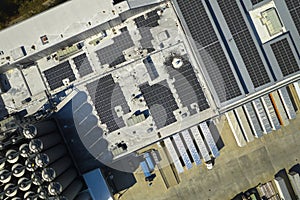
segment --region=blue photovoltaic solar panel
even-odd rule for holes
[[[123,56],[123,51],[130,48],[134,46],[134,44],[129,33],[127,29],[127,27],[126,27],[121,30],[121,34],[113,38],[114,43],[113,44],[106,47],[100,49],[96,51],[97,57],[98,55],[99,60],[102,65],[107,64],[111,67],[114,67],[126,61],[124,54]]]
[[[134,19],[136,25],[140,33],[142,38],[141,38],[140,42],[143,49],[148,49],[150,53],[151,52],[154,51],[153,46],[151,42],[154,39],[151,32],[150,33],[150,29],[155,27],[158,26],[159,26],[158,21],[160,18],[160,17],[157,12],[157,10],[152,10],[154,11],[151,11],[146,14],[146,19],[144,16],[140,16]]]
[[[177,121],[173,112],[179,108],[172,93],[169,88],[166,80],[165,80],[151,86],[147,83],[140,85],[140,89],[143,95],[147,105],[149,107],[150,111],[151,114],[158,129],[162,128],[171,124]]]
[[[300,1],[298,0],[285,0],[286,3],[289,11],[293,20],[297,30],[298,30],[298,34],[300,34]]]
[[[88,59],[86,55],[86,53],[82,54],[73,58],[74,63],[76,67],[76,69],[77,69],[80,76],[83,77],[93,72],[93,70]]]
[[[180,11],[182,14],[201,57],[203,61],[206,70],[219,99],[222,102],[229,100],[242,95],[235,77],[217,36],[203,4],[201,0],[177,0]]]
[[[144,65],[145,65],[149,75],[151,79],[152,80],[153,80],[159,77],[159,75],[157,71],[156,66],[155,66],[151,57],[152,56],[147,56],[146,59],[143,60]]]
[[[184,56],[183,61],[182,60],[183,64],[180,68],[173,68],[172,65],[171,61],[166,63],[168,65],[167,69],[171,79],[175,79],[174,84],[175,88],[180,99],[183,105],[188,108],[190,113],[193,114],[198,113],[190,106],[194,103],[197,103],[199,108],[200,112],[209,108],[209,105],[199,82],[194,71],[193,67],[189,61],[188,61],[186,56]]]
[[[213,137],[212,138],[212,134],[206,122],[202,122],[204,123],[200,123],[199,125],[205,139],[207,143],[209,148],[210,148],[211,153],[214,158],[218,157],[220,154]]]
[[[247,27],[246,23],[236,1],[234,0],[217,0],[222,13],[235,42],[238,49],[242,58],[251,80],[255,88],[265,85],[271,81],[268,75],[267,71],[265,67],[249,30]]]
[[[173,138],[177,148],[183,160],[185,165],[188,168],[186,169],[190,169],[192,168],[192,164],[188,155],[185,147],[180,137],[179,133],[175,135],[174,134]]]
[[[251,0],[252,4],[254,5],[259,3],[263,1],[264,0]]]
[[[58,65],[47,70],[46,70],[43,72],[46,78],[51,90],[54,90],[64,85],[63,82],[64,79],[68,78],[70,82],[74,81],[76,80],[75,75],[73,71],[69,62],[70,61],[66,61],[66,62],[61,63]]]
[[[99,79],[91,83],[87,84],[87,88],[90,95],[95,106],[98,115],[102,123],[107,125],[107,129],[111,132],[126,126],[122,118],[117,116],[115,109],[116,106],[122,106],[122,111],[126,114],[130,112],[130,109],[127,103],[123,93],[119,85],[115,83],[111,74]]]
[[[196,164],[196,165],[200,165],[202,163],[200,157],[194,144],[190,134],[188,130],[185,130],[181,132],[181,136],[182,135],[185,142],[190,152],[193,159]]]
[[[288,38],[284,38],[272,44],[271,45],[272,50],[283,75],[283,76],[287,76],[294,73],[299,71],[299,67],[298,64],[287,39]]]

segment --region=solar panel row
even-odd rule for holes
[[[197,48],[203,60],[205,68],[220,100],[222,102],[229,100],[241,95],[241,92],[232,70],[229,64],[221,45],[215,32],[212,24],[202,2],[198,0],[191,0],[187,1],[181,0],[177,0],[178,5],[188,27],[192,37],[195,42]]]
[[[147,17],[146,20],[144,16],[140,16],[134,19],[136,25],[142,37],[140,41],[142,48],[147,49],[153,49],[153,46],[151,42],[154,39],[151,32],[150,33],[150,29],[154,27],[159,26],[158,21],[160,18],[156,10],[154,10],[146,14]]]
[[[246,68],[255,88],[266,84],[270,82],[270,79],[267,72],[262,60],[256,47],[253,39],[248,28],[244,19],[241,11],[236,1],[230,0],[218,0],[218,3],[225,20],[231,33],[242,58],[246,67]]]
[[[285,0],[285,1],[290,12],[291,16],[298,31],[298,34],[300,34],[300,0]]]
[[[63,80],[65,79],[69,79],[69,82],[71,82],[76,80],[74,73],[69,62],[67,61],[62,63],[61,63],[58,65],[47,70],[46,70],[43,72],[46,78],[48,83],[51,90],[54,90],[64,85]]]
[[[284,38],[272,44],[271,45],[272,50],[283,75],[283,76],[287,76],[294,73],[299,71],[299,67],[297,63],[296,59],[294,55],[287,39],[288,38]]]
[[[174,68],[170,66],[168,66],[168,72],[171,78],[171,79],[175,79],[174,85],[178,95],[183,105],[188,108],[191,114],[195,114],[194,108],[191,107],[193,103],[197,103],[199,108],[199,112],[205,110],[209,108],[209,105],[207,101],[201,86],[197,78],[193,69],[193,67],[189,61],[184,56],[183,61],[183,65],[179,68]]]
[[[252,4],[254,5],[259,3],[265,0],[251,0]]]
[[[130,109],[127,103],[123,93],[119,85],[114,82],[112,75],[107,75],[93,82],[86,85],[89,93],[92,98],[93,104],[94,104],[99,117],[101,122],[107,126],[109,132],[112,132],[126,126],[122,118],[117,116],[116,110],[115,110],[117,106],[121,106],[123,114],[126,114],[130,112]]]
[[[130,47],[134,46],[134,44],[130,35],[126,27],[122,29],[121,34],[113,38],[114,43],[113,44],[106,47],[100,49],[96,51],[97,57],[98,55],[99,60],[102,65],[107,64],[111,67],[113,67],[126,61],[124,55],[123,56],[123,51],[130,48]]]
[[[155,123],[158,129],[162,128],[171,124],[177,121],[173,112],[174,111],[178,109],[178,105],[177,105],[174,97],[168,86],[168,84],[166,80],[165,80],[151,86],[147,83],[140,85],[140,89],[143,95]]]
[[[82,54],[73,58],[74,63],[76,67],[76,69],[77,69],[80,76],[83,77],[93,72],[93,70],[88,59],[86,55],[86,53]]]

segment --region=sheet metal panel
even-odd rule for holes
[[[242,132],[242,131],[239,124],[238,124],[237,120],[233,111],[228,111],[230,112],[225,113],[227,119],[230,127],[237,143],[238,145],[238,146],[242,147],[246,145],[247,144]]]
[[[252,131],[248,121],[245,113],[242,107],[238,107],[238,108],[234,110],[235,113],[241,129],[247,142],[250,142],[254,140],[254,134],[253,136]]]
[[[280,123],[277,116],[274,108],[269,96],[267,95],[262,97],[261,96],[261,100],[265,109],[267,115],[269,119],[269,121],[273,129],[273,130],[277,130],[281,128]]]
[[[257,116],[251,103],[246,103],[248,104],[243,105],[244,110],[248,120],[251,128],[253,132],[253,133],[257,138],[262,137],[263,134],[262,131],[261,127],[258,120]]]
[[[219,156],[220,154],[213,137],[212,138],[212,134],[206,122],[202,122],[204,123],[200,123],[199,125],[205,139],[207,143],[213,157],[215,158]]]
[[[182,165],[177,154],[175,149],[170,138],[166,138],[164,141],[164,143],[168,151],[171,158],[176,169],[178,173],[183,173],[184,170]]]
[[[290,98],[287,90],[286,87],[282,87],[284,88],[280,88],[278,91],[279,94],[281,99],[286,112],[289,119],[295,119],[296,117],[296,113],[293,107],[293,105]]]
[[[195,146],[188,130],[185,130],[181,132],[182,135],[185,142],[186,143],[189,150],[195,163],[197,164],[195,165],[200,165],[202,163],[199,155]]]
[[[188,155],[185,147],[182,140],[181,139],[179,133],[175,135],[174,134],[173,138],[177,147],[178,150],[184,162],[186,167],[188,168],[186,169],[190,169],[192,168],[192,164],[190,159]]]
[[[281,124],[282,125],[287,126],[289,123],[288,117],[285,111],[282,103],[280,99],[279,94],[275,91],[276,92],[272,92],[270,95],[271,100],[273,104],[275,110],[279,119],[279,121]]]
[[[272,131],[272,128],[267,117],[266,113],[260,100],[261,99],[256,99],[253,101],[252,102],[254,109],[255,110],[259,120],[261,126],[264,133],[268,133]]]
[[[210,160],[211,160],[211,158],[209,154],[208,150],[201,135],[197,126],[195,126],[191,128],[190,129],[198,147],[202,156],[202,157],[204,160],[206,162]]]

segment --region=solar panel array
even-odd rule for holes
[[[298,31],[298,34],[300,34],[300,0],[285,0],[286,3],[289,11],[296,27]]]
[[[243,60],[249,75],[255,88],[266,84],[270,82],[270,79],[267,72],[262,60],[256,47],[253,39],[248,28],[241,12],[236,1],[234,0],[218,0],[219,6],[223,14],[225,20],[229,28],[238,49]]]
[[[162,128],[171,124],[177,121],[173,113],[173,111],[177,110],[178,106],[168,86],[168,84],[166,80],[165,80],[151,86],[147,83],[140,85],[140,89],[143,95],[155,123],[158,129]]]
[[[284,76],[286,76],[294,73],[299,71],[299,67],[297,63],[296,59],[294,55],[287,39],[288,38],[284,38],[272,44],[271,45],[272,50],[283,75]]]
[[[107,64],[111,67],[113,67],[122,63],[126,61],[124,54],[123,56],[123,51],[130,48],[134,46],[134,44],[130,35],[127,29],[127,27],[126,27],[121,30],[121,34],[113,38],[114,43],[113,44],[106,47],[100,49],[96,51],[97,57],[98,55],[99,60],[102,65]]]
[[[265,0],[251,0],[252,4],[254,5],[259,3]]]
[[[193,69],[193,67],[186,57],[184,57],[183,60],[183,65],[179,68],[174,68],[170,66],[167,67],[168,72],[171,78],[171,79],[175,79],[174,83],[173,83],[181,101],[183,105],[183,106],[188,108],[190,113],[193,114],[197,113],[194,108],[191,107],[193,103],[197,103],[199,108],[199,112],[205,110],[209,108],[209,105],[207,101],[201,86],[197,78]]]
[[[196,44],[197,49],[200,53],[203,60],[204,66],[207,72],[215,90],[221,102],[224,102],[231,99],[241,95],[241,92],[238,86],[238,84],[233,74],[233,72],[230,66],[216,34],[208,16],[202,3],[202,1],[196,0],[177,0],[178,5],[188,27],[192,37]]]
[[[82,54],[73,58],[74,63],[76,67],[76,69],[77,69],[80,76],[81,77],[83,77],[93,72],[93,70],[89,61],[86,55],[86,53],[85,53],[83,54]]]
[[[145,16],[140,16],[134,19],[133,19],[140,33],[142,38],[141,37],[140,43],[143,49],[150,49],[150,52],[153,51],[153,46],[151,42],[154,39],[151,32],[150,31],[151,28],[159,26],[158,21],[160,18],[160,17],[157,12],[157,10],[154,10],[146,14],[147,18],[143,17]]]
[[[114,82],[112,75],[107,75],[97,80],[86,85],[89,93],[95,106],[96,110],[101,122],[107,126],[109,132],[112,132],[126,126],[122,118],[117,116],[115,109],[117,106],[121,106],[123,113],[126,114],[130,112],[130,109],[127,103],[123,93],[119,85]]]
[[[46,70],[43,72],[46,78],[50,88],[52,90],[56,89],[64,85],[63,82],[64,79],[68,78],[70,82],[75,81],[76,79],[73,71],[69,62],[67,61],[62,63],[61,63],[58,65],[47,70]]]
[[[143,62],[146,67],[148,73],[151,79],[152,80],[153,80],[159,77],[159,75],[155,66],[151,57],[152,56],[147,56],[146,59],[143,60]]]

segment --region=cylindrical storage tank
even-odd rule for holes
[[[0,170],[2,170],[5,166],[6,158],[4,157],[0,157]]]
[[[24,137],[20,135],[16,136],[14,136],[10,138],[11,143],[14,145],[15,145],[21,141],[23,138],[24,140]]]
[[[48,190],[47,186],[44,185],[39,187],[38,186],[37,193],[38,194],[40,199],[49,199]]]
[[[38,200],[38,194],[37,194],[32,191],[29,191],[25,193],[24,196],[24,200]]]
[[[18,185],[20,190],[23,191],[28,191],[30,188],[32,184],[32,180],[29,179],[25,177],[21,178],[18,180]]]
[[[32,153],[31,152],[29,148],[29,146],[26,142],[25,144],[22,144],[19,148],[20,155],[25,158],[30,157],[28,156]]]
[[[83,186],[83,183],[78,179],[77,179],[71,183],[62,193],[61,196],[64,197],[69,200],[74,200],[75,198],[81,190]]]
[[[37,135],[37,129],[34,125],[28,124],[30,125],[25,126],[23,130],[22,131],[23,136],[28,139],[32,139],[36,137]]]
[[[13,165],[11,170],[12,172],[15,177],[20,177],[24,175],[25,173],[25,171],[26,167],[19,163],[17,163]]]
[[[32,180],[34,185],[40,186],[41,185],[44,183],[44,179],[42,177],[42,173],[40,171],[36,171],[32,173],[31,176],[31,180]]]
[[[9,140],[5,142],[0,142],[0,150],[2,150],[6,149],[11,145],[11,141]]]
[[[36,164],[40,167],[45,167],[50,164],[52,163],[63,156],[67,153],[67,150],[65,146],[61,144],[59,144],[47,150],[42,153],[38,154],[35,159]]]
[[[4,188],[5,195],[8,197],[13,197],[17,194],[18,190],[18,186],[15,185],[11,183],[9,183],[5,185]]]
[[[3,170],[1,170],[0,173],[0,182],[3,183],[7,183],[11,180],[12,174],[13,173],[5,169]]]
[[[19,157],[19,152],[15,151],[17,150],[11,149],[6,152],[6,156],[7,162],[12,163],[16,163],[18,161]]]
[[[14,197],[10,200],[24,200],[22,198],[18,197]]]
[[[38,153],[48,149],[55,145],[56,145],[62,141],[61,136],[57,133],[52,133],[47,135],[31,140],[29,144],[29,146],[30,150],[35,153]]]
[[[36,126],[37,132],[37,137],[53,132],[57,130],[57,127],[55,121],[51,120],[47,120],[49,121],[44,121],[34,124],[35,128]]]
[[[77,175],[76,169],[72,168],[68,170],[60,176],[55,179],[55,182],[51,182],[48,187],[48,193],[54,196],[61,194],[61,192],[69,186],[76,177]]]
[[[25,165],[27,170],[30,171],[35,171],[38,167],[35,162],[35,157],[31,157],[27,159],[26,158]]]
[[[66,170],[71,166],[72,162],[70,157],[66,156],[65,156],[61,158],[42,170],[42,176],[44,180],[49,182],[54,180],[55,178],[59,176]]]

